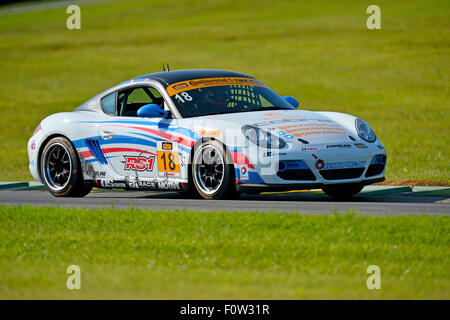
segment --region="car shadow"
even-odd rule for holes
[[[410,193],[377,195],[363,194],[365,193],[358,194],[350,198],[340,200],[326,195],[322,193],[300,192],[285,192],[283,193],[253,194],[242,194],[235,200],[264,201],[293,201],[316,202],[376,202],[418,203],[434,203],[450,199],[450,196],[414,196]],[[198,197],[189,196],[175,192],[156,192],[140,192],[134,196],[139,198],[158,199],[175,199],[198,200]],[[117,192],[117,197],[121,197],[119,192]],[[127,192],[127,197],[130,197],[129,192]]]

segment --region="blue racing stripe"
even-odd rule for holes
[[[146,137],[157,139],[159,141],[167,141],[167,139],[156,137],[141,133],[134,133],[132,134],[140,135]],[[178,144],[179,149],[180,149],[185,152],[190,153],[191,150],[188,148],[180,144]]]
[[[176,132],[195,140],[199,137],[197,133],[193,131],[186,128],[178,127],[175,125],[166,123],[146,121],[126,120],[110,120],[106,121],[80,121],[76,123],[92,123],[96,124],[100,123],[107,124],[131,124],[144,125],[155,126],[159,128],[162,128],[166,130]]]
[[[101,145],[114,144],[118,143],[126,144],[139,145],[143,145],[153,147],[157,148],[156,147],[156,142],[145,139],[137,138],[138,137],[133,137],[121,135],[117,135],[110,139],[106,140],[99,136],[98,138]]]

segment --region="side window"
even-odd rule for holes
[[[120,112],[119,113],[120,116],[137,116],[137,110],[144,105],[153,103],[163,107],[164,103],[164,100],[158,90],[154,88],[150,87],[138,87],[136,88],[128,89],[120,92],[119,95]]]
[[[150,87],[147,88],[154,97],[156,99],[163,99],[161,95],[157,89]]]
[[[136,88],[128,95],[127,104],[127,105],[134,104],[148,104],[153,102],[151,98],[149,96],[145,91],[144,88]]]
[[[117,91],[106,96],[101,99],[101,106],[104,112],[110,115],[116,115],[116,111]]]

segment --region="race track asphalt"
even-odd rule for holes
[[[440,215],[450,215],[450,198],[446,196],[426,196],[383,195],[374,196],[361,194],[348,201],[337,201],[323,194],[313,194],[305,192],[293,192],[276,194],[242,195],[237,200],[205,200],[182,197],[177,192],[150,192],[104,191],[96,190],[83,198],[56,198],[52,196],[45,190],[1,190],[0,195],[0,204],[7,205],[23,205],[91,208],[136,208],[152,210],[161,209],[177,209],[200,210],[254,211],[265,212],[271,211],[286,212],[297,212],[301,214],[330,214],[336,211],[342,213],[350,209],[357,210],[360,214],[377,215],[415,215],[419,214]]]

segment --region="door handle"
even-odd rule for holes
[[[100,133],[102,137],[102,138],[106,140],[112,139],[114,137],[114,133],[110,131],[103,130],[102,129]]]

